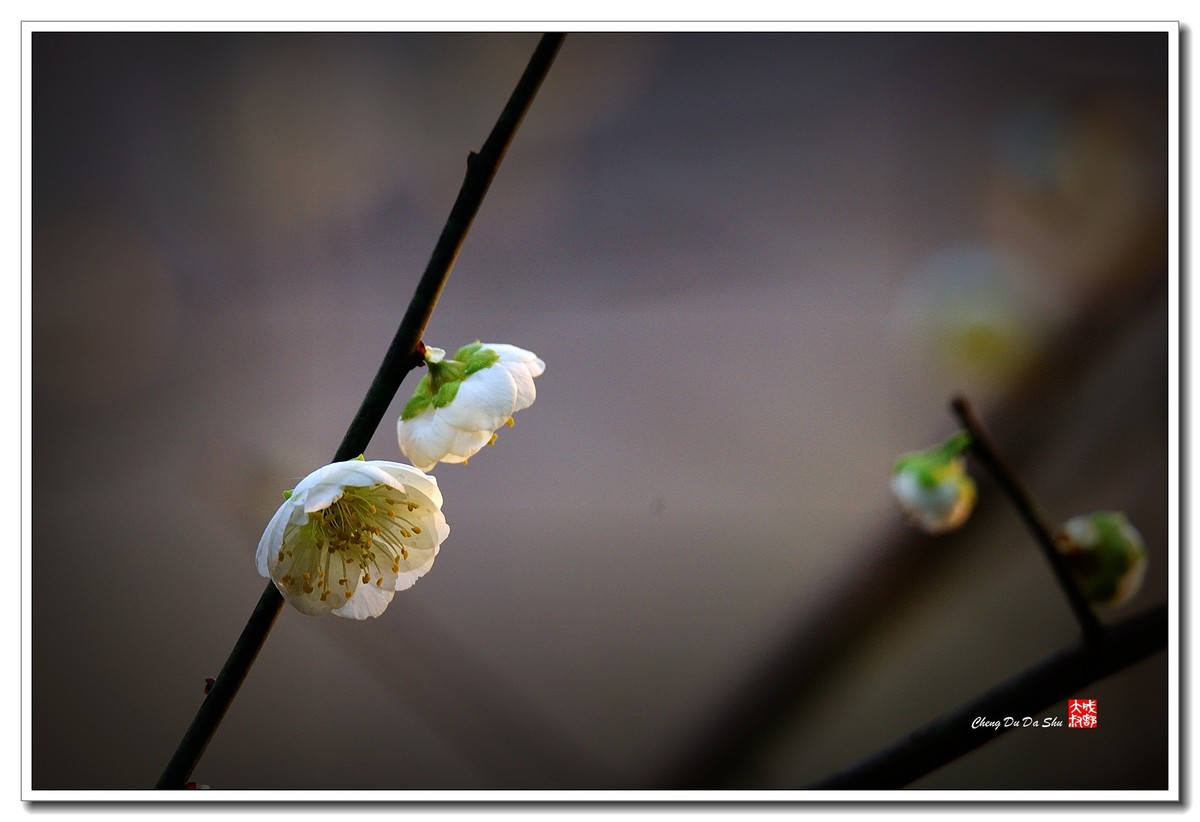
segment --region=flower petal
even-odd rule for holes
[[[344,488],[348,486],[365,487],[380,484],[400,488],[389,474],[379,469],[373,462],[353,459],[328,464],[312,472],[294,487],[290,500],[309,513],[327,507],[340,497]]]
[[[270,577],[270,571],[269,560],[282,544],[284,533],[292,513],[296,506],[289,500],[285,500],[269,522],[261,538],[256,551],[256,567],[261,576]]]
[[[319,592],[307,594],[302,592],[290,591],[278,581],[274,581],[276,586],[292,606],[299,612],[308,616],[322,616],[334,612],[329,602],[320,600]]]
[[[427,474],[415,467],[401,463],[385,461],[373,461],[374,465],[388,474],[397,483],[393,487],[402,487],[405,491],[418,493],[426,497],[439,510],[443,504],[443,498],[436,478]]]
[[[378,587],[373,584],[360,584],[351,598],[342,606],[330,612],[337,616],[361,620],[372,617],[377,617],[382,614],[394,596],[394,589]]]
[[[486,430],[490,433],[502,425],[513,412],[518,392],[517,385],[508,371],[497,364],[466,377],[461,383],[454,401],[440,409],[440,418],[454,427],[464,430]]]
[[[484,343],[481,347],[490,349],[496,352],[500,358],[499,362],[503,365],[508,365],[516,363],[526,363],[530,368],[533,376],[538,376],[545,371],[545,363],[531,351],[507,344],[500,344]]]
[[[368,462],[356,459],[329,463],[313,471],[297,484],[293,490],[293,496],[306,492],[315,487],[322,485],[352,485],[365,486],[377,483],[379,471]]]
[[[522,410],[529,407],[536,400],[536,390],[532,371],[524,364],[519,363],[510,368],[509,372],[517,388],[517,394],[513,411]]]
[[[306,515],[328,507],[342,497],[346,486],[339,484],[323,484],[308,489],[295,497],[300,504],[299,506]]]
[[[459,429],[455,429],[456,433],[453,443],[447,454],[441,458],[443,462],[454,463],[464,463],[472,456],[477,453],[490,442],[493,430],[491,429],[472,431],[466,431]]]
[[[485,343],[482,347],[495,351],[500,357],[496,365],[505,368],[513,378],[518,390],[514,405],[514,411],[529,407],[536,399],[536,391],[532,379],[545,372],[545,362],[532,352],[512,345]]]
[[[400,572],[396,575],[395,590],[399,591],[406,590],[414,585],[417,580],[429,571],[439,550],[439,546],[435,545],[432,550],[426,551],[415,550],[410,552],[409,558],[402,563]]]
[[[399,420],[397,424],[397,432],[400,449],[416,468],[423,471],[429,470],[451,450],[458,431],[449,424],[439,412],[444,409],[436,409],[431,406],[418,416],[408,420]]]

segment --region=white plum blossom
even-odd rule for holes
[[[941,534],[958,528],[966,521],[974,507],[977,493],[974,481],[966,472],[965,460],[962,455],[970,441],[967,432],[960,432],[943,443],[930,449],[904,454],[895,461],[890,482],[890,487],[909,521],[931,534]]]
[[[398,420],[397,431],[400,449],[416,467],[429,471],[437,462],[464,463],[485,446],[495,442],[497,429],[505,425],[513,426],[513,414],[531,405],[537,397],[533,379],[544,372],[546,363],[531,352],[511,345],[475,342],[458,350],[452,358],[447,359],[443,350],[429,347],[426,356],[429,373],[421,380]]]
[[[1142,537],[1122,512],[1101,511],[1072,518],[1062,527],[1057,540],[1058,551],[1063,557],[1069,572],[1085,596],[1098,605],[1113,606],[1127,602],[1140,588],[1144,579],[1148,562],[1148,554]]]
[[[410,587],[429,570],[449,529],[441,510],[443,500],[436,479],[411,466],[393,462],[357,459],[324,465],[303,479],[287,496],[263,532],[255,558],[259,574],[270,578],[292,607],[307,615],[329,614],[356,619],[380,616],[396,592]]]

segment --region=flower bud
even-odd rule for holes
[[[1057,539],[1057,547],[1067,566],[1068,571],[1087,599],[1099,605],[1114,606],[1124,603],[1134,596],[1143,582],[1148,561],[1148,554],[1142,537],[1121,512],[1103,511],[1071,518],[1062,528]]]
[[[458,350],[448,359],[444,350],[429,347],[424,358],[430,372],[419,382],[396,423],[400,449],[418,470],[429,471],[439,462],[464,463],[483,448],[495,442],[498,428],[513,425],[513,414],[531,405],[536,397],[534,379],[545,371],[545,363],[532,352],[510,345],[475,342]]]
[[[961,526],[969,516],[973,508],[977,494],[974,482],[966,472],[965,461],[962,455],[971,442],[966,431],[960,431],[944,443],[926,450],[907,453],[896,459],[889,484],[908,520],[931,534],[945,533]]]

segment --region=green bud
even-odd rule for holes
[[[964,453],[970,444],[970,435],[965,431],[959,431],[943,443],[925,450],[906,453],[897,458],[893,466],[890,486],[907,518],[930,534],[937,534],[959,528],[970,515],[977,497],[974,481],[966,472]]]
[[[1089,601],[1102,605],[1115,606],[1127,601],[1135,595],[1143,581],[1148,560],[1148,553],[1141,535],[1121,512],[1102,511],[1073,518],[1064,525],[1058,536],[1057,547],[1071,576]]]

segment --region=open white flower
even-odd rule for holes
[[[930,534],[940,534],[960,527],[969,516],[975,503],[977,494],[974,482],[966,472],[965,460],[961,454],[969,444],[969,434],[960,432],[943,443],[930,449],[904,454],[894,464],[890,485],[907,518]]]
[[[1074,517],[1065,524],[1058,536],[1057,547],[1067,565],[1068,570],[1088,600],[1101,605],[1114,606],[1127,602],[1140,589],[1147,569],[1148,555],[1143,539],[1122,512],[1101,511],[1091,514]]]
[[[511,345],[475,343],[459,349],[449,360],[441,349],[428,347],[426,357],[429,373],[421,380],[398,420],[397,430],[400,449],[416,467],[429,471],[437,462],[464,463],[485,446],[494,443],[499,427],[513,424],[513,414],[531,405],[537,397],[533,379],[544,372],[546,363],[531,352]]]
[[[270,521],[258,545],[256,561],[259,574],[269,578],[296,609],[307,615],[332,614],[357,619],[379,616],[397,591],[406,589],[427,572],[450,530],[441,511],[443,500],[435,479],[408,465],[385,461],[366,461],[359,459],[325,465],[304,478],[291,492]]]

